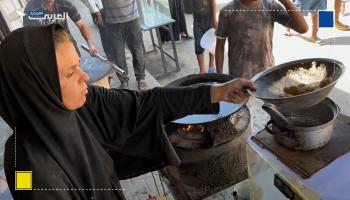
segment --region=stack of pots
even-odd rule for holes
[[[271,119],[265,126],[266,131],[274,135],[275,139],[282,145],[293,150],[311,150],[319,148],[328,143],[332,135],[333,127],[340,110],[337,104],[327,97],[335,85],[340,76],[344,73],[344,65],[336,60],[321,58],[313,58],[309,59],[298,60],[278,65],[256,75],[252,80],[256,84],[257,88],[256,92],[249,92],[254,96],[264,101],[263,109],[270,115]],[[286,75],[287,71],[296,69],[301,67],[308,69],[313,65],[313,62],[326,66],[327,72],[327,78],[331,78],[332,82],[326,86],[304,94],[293,96],[282,96],[273,92],[274,83]]]

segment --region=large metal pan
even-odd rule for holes
[[[223,118],[230,117],[231,115],[239,110],[247,103],[248,99],[238,104],[223,102],[219,102],[220,110],[218,114],[200,114],[188,115],[182,118],[173,121],[173,123],[186,125],[187,124],[202,124],[218,120]],[[176,86],[184,86],[210,84],[227,82],[235,78],[231,75],[221,74],[194,74],[176,80],[166,85],[171,87]]]
[[[344,65],[340,62],[332,59],[322,58],[311,58],[307,59],[298,60],[281,64],[266,70],[258,74],[251,79],[256,84],[257,90],[255,91],[248,91],[251,95],[255,97],[264,101],[264,103],[270,103],[275,105],[284,110],[291,110],[310,107],[319,103],[325,99],[334,87],[338,80],[340,76],[344,73],[345,69]],[[282,97],[280,91],[276,89],[274,83],[275,83],[285,77],[289,69],[290,70],[294,70],[301,67],[307,69],[311,68],[314,61],[318,64],[316,65],[325,64],[327,72],[327,76],[333,81],[326,86],[304,94],[293,96],[286,96]]]

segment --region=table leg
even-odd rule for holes
[[[159,27],[157,27],[156,30],[158,43],[161,55],[162,62],[164,70],[164,73],[167,74],[168,72],[168,71],[165,65],[165,60],[164,51],[162,45],[161,37],[160,34]]]
[[[143,34],[141,30],[140,33],[140,37],[143,51],[143,53],[144,55],[146,51],[143,38]]]
[[[172,43],[173,52],[176,65],[176,71],[179,71],[180,69],[178,59],[176,48],[175,41],[174,42],[174,37],[173,33],[172,26],[170,23],[168,26],[171,39]]]
[[[156,49],[154,39],[153,33],[152,29],[149,30],[150,34],[153,48],[153,51],[157,50]]]

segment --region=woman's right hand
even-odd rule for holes
[[[219,101],[223,101],[233,103],[238,103],[242,102],[245,98],[249,97],[249,95],[246,91],[246,89],[249,89],[255,92],[256,88],[255,84],[249,80],[238,78],[236,79],[232,80],[224,83],[212,85],[211,88],[211,103],[218,103]]]

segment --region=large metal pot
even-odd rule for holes
[[[285,112],[281,111],[281,112],[288,120],[288,124],[282,123],[277,120],[272,119],[266,124],[265,128],[269,133],[274,135],[275,139],[282,145],[288,148],[296,150],[310,150],[319,148],[327,144],[331,137],[335,121],[338,115],[340,110],[338,105],[334,103],[331,99],[327,98],[320,103],[312,107],[303,109]]]

